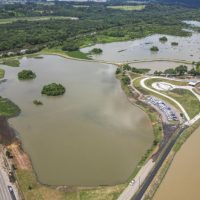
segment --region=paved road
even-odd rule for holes
[[[140,170],[134,179],[127,187],[122,193],[119,197],[118,200],[131,200],[131,199],[137,192],[140,187],[140,186],[144,181],[150,172],[153,168],[155,164],[156,163],[152,160],[154,159],[150,159]]]
[[[3,176],[1,170],[0,171],[0,200],[12,200],[10,193],[8,190],[8,188],[6,184]]]
[[[172,149],[177,140],[182,133],[185,129],[187,127],[182,127],[179,131],[175,138],[173,138],[169,144],[159,160],[156,164],[153,170],[146,179],[144,183],[141,187],[139,191],[131,200],[141,200],[144,194],[154,178],[160,168],[168,155]]]

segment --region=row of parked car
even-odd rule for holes
[[[162,101],[154,97],[148,97],[147,99],[147,103],[152,104],[160,109],[165,115],[168,121],[178,121],[178,119],[176,115],[173,110]]]

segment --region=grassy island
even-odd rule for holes
[[[100,54],[104,51],[103,50],[99,48],[95,48],[91,50],[90,53],[93,54]]]
[[[63,95],[65,92],[65,87],[60,84],[52,83],[51,84],[45,85],[43,88],[41,93],[44,94],[46,94],[48,96],[54,96]]]
[[[160,49],[156,46],[154,46],[149,49],[153,52],[158,52],[159,50]]]
[[[22,70],[22,71],[18,73],[18,79],[21,80],[28,80],[35,79],[36,78],[36,74],[30,70]]]

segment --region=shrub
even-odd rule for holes
[[[103,50],[99,48],[95,48],[91,50],[90,53],[93,54],[100,54],[104,51]]]
[[[159,51],[159,48],[155,46],[154,46],[150,48],[150,50],[155,52]]]

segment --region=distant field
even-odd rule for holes
[[[14,18],[0,19],[0,24],[6,24],[14,22],[21,20],[34,21],[46,20],[55,19],[66,19],[77,20],[79,19],[75,17],[59,16],[43,16],[39,17],[24,17]]]
[[[120,10],[125,10],[130,11],[133,10],[131,11],[138,10],[143,10],[145,7],[145,5],[141,5],[129,6],[125,5],[123,6],[107,6],[107,8],[115,9]]]

